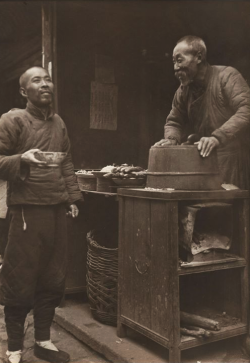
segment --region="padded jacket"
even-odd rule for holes
[[[8,180],[7,205],[27,204],[44,205],[54,205],[67,202],[66,203],[71,204],[82,198],[76,179],[70,153],[70,143],[65,125],[62,119],[50,109],[47,118],[39,109],[29,102],[26,109],[15,109],[3,115],[0,120],[0,179]],[[67,156],[59,168],[42,168],[26,165],[21,162],[21,155],[28,150],[36,148],[44,151],[63,152],[67,152]]]
[[[220,141],[220,145],[217,149],[218,160],[221,173],[223,178],[223,182],[234,184],[244,189],[248,189],[249,183],[249,154],[250,106],[250,91],[247,84],[239,72],[235,68],[224,66],[212,66],[208,65],[206,74],[203,82],[198,89],[194,84],[179,87],[174,97],[172,108],[165,125],[165,138],[172,137],[176,139],[179,143],[186,140],[187,136],[193,133],[198,134],[200,138],[206,136],[214,136]]]

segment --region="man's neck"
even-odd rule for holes
[[[200,64],[200,67],[196,76],[193,82],[198,85],[202,85],[204,82],[208,66],[208,63],[207,62],[205,63]]]
[[[46,120],[52,115],[53,115],[53,110],[51,109],[51,105],[49,105],[45,107],[39,107],[34,104],[28,100],[27,107],[27,108],[31,113],[36,115],[39,118]],[[40,114],[40,118],[39,116]]]

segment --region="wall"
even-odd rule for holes
[[[82,8],[68,7],[65,14],[65,7],[58,9],[58,87],[59,111],[67,125],[72,144],[72,154],[76,168],[100,168],[108,164],[117,163],[136,163],[138,130],[138,73],[131,59],[130,54],[126,54],[124,59],[117,49],[122,47],[122,33],[120,38],[116,36],[112,39],[118,28],[118,24],[110,25],[108,17],[103,17],[101,13],[94,13]],[[115,81],[118,87],[118,122],[117,131],[99,130],[90,129],[90,83],[95,80],[94,67],[95,54],[110,56],[114,61]]]

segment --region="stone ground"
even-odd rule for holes
[[[89,304],[81,299],[75,297],[66,299],[62,308],[57,309],[55,317],[55,321],[62,327],[73,334],[80,340],[92,347],[96,351],[100,353],[113,363],[174,363],[168,362],[166,349],[139,334],[133,332],[128,329],[128,337],[121,339],[117,338],[116,327],[105,325],[93,319],[89,308]],[[241,351],[240,337],[237,337],[209,344],[196,348],[187,350],[182,352],[182,363],[250,363],[250,358]]]
[[[52,340],[58,348],[66,351],[70,354],[72,363],[107,363],[111,361],[114,363],[167,363],[166,350],[141,336],[139,339],[136,335],[133,339],[125,338],[119,341],[116,335],[116,328],[100,324],[92,319],[85,304],[78,304],[73,301],[68,301],[63,308],[57,310],[57,320],[60,313],[61,319],[66,315],[71,323],[75,334],[75,330],[79,330],[77,335],[78,339],[65,330],[65,329],[54,323],[52,327]],[[239,339],[235,338],[186,351],[182,356],[182,363],[250,363],[250,359],[240,350],[240,344]],[[33,333],[33,316],[29,315],[26,321],[23,360],[24,363],[44,363],[46,362],[37,358],[33,355],[33,348],[34,342]],[[0,363],[5,363],[5,353],[7,349],[7,338],[4,320],[3,309],[0,305]],[[79,340],[82,339],[81,332],[85,341],[96,350],[103,354],[102,356]],[[81,325],[82,324],[89,330],[88,334]],[[79,316],[84,317],[79,320]],[[116,354],[111,352],[116,350]]]
[[[108,361],[83,343],[79,341],[70,334],[60,327],[55,323],[54,323],[52,327],[52,340],[59,349],[67,351],[70,354],[72,363],[108,363]],[[34,356],[33,351],[34,340],[33,335],[33,316],[29,315],[26,321],[25,330],[26,328],[24,344],[23,363],[41,363],[46,362],[39,359]],[[5,363],[5,353],[7,349],[7,337],[5,329],[4,316],[3,311],[3,307],[0,307],[0,363]]]

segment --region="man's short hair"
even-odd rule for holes
[[[186,42],[192,49],[192,51],[194,54],[195,55],[199,52],[200,52],[202,57],[202,61],[204,61],[206,60],[207,50],[205,43],[202,38],[196,36],[188,35],[187,35],[178,40],[179,41],[175,44],[178,44],[182,42]]]
[[[43,69],[48,72],[47,69],[43,68],[45,67],[37,66],[33,66],[31,67],[30,67],[23,72],[19,79],[19,83],[20,87],[24,87],[26,82],[26,76],[29,70],[30,71],[32,69],[38,68]]]

